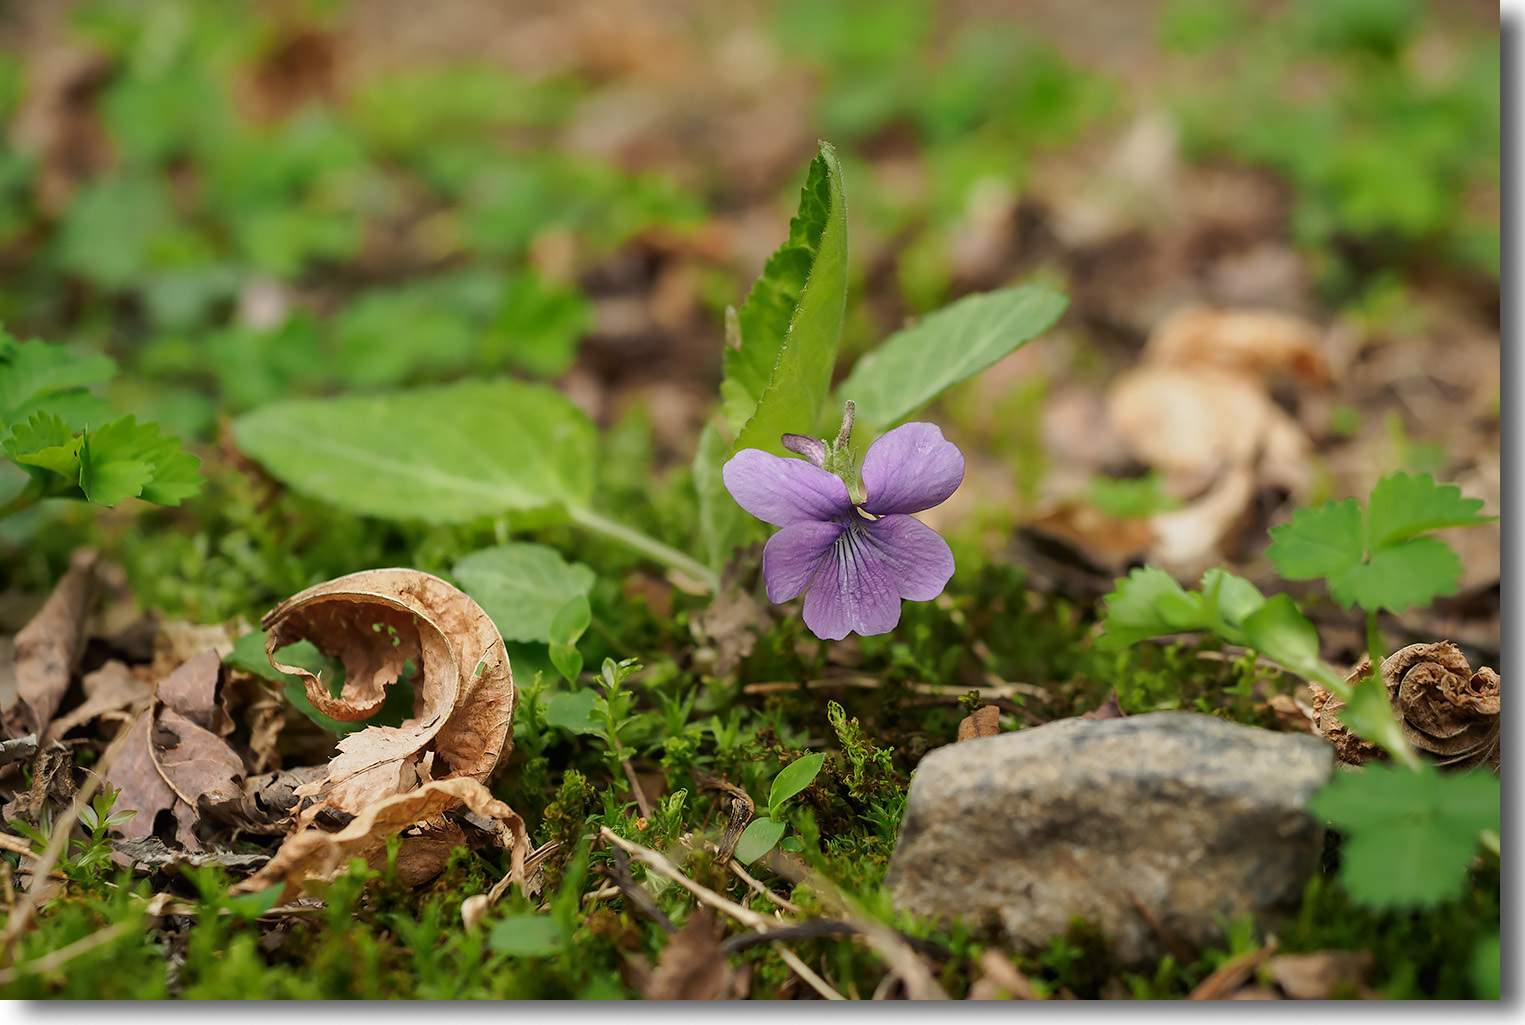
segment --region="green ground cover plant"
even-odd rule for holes
[[[1435,532],[1492,522],[1448,476],[1445,446],[1396,424],[1406,461],[1355,497],[1300,508],[1247,545],[1271,572],[1215,565],[1191,588],[1157,565],[1108,564],[1056,582],[1014,556],[1014,538],[1056,464],[1042,410],[1066,373],[1095,376],[1120,343],[1013,203],[1017,254],[971,292],[947,262],[981,181],[1027,190],[1036,161],[1126,121],[1128,89],[1040,38],[915,2],[769,5],[761,31],[803,81],[819,143],[795,156],[759,275],[698,258],[694,305],[708,374],[681,428],[638,387],[592,402],[586,385],[626,373],[590,356],[631,280],[651,292],[676,252],[703,252],[741,189],[591,155],[564,142],[609,82],[567,69],[527,78],[471,61],[373,76],[287,104],[274,89],[251,105],[247,83],[274,60],[336,30],[344,4],[303,7],[304,34],[255,5],[87,0],[69,13],[68,30],[101,64],[88,104],[111,154],[49,199],[55,166],[5,135],[0,155],[0,560],[8,596],[46,595],[85,546],[123,567],[118,589],[163,621],[226,629],[223,671],[281,705],[291,752],[409,719],[419,667],[409,664],[371,719],[344,722],[266,656],[265,612],[310,586],[367,568],[413,566],[461,588],[497,626],[518,687],[511,750],[488,781],[547,853],[524,883],[497,889],[515,863],[493,844],[457,844],[435,878],[410,885],[398,841],[283,909],[280,886],[244,893],[239,867],[186,863],[130,872],[112,857],[127,813],[106,785],[70,818],[37,761],[16,764],[17,793],[46,799],[7,818],[0,877],[7,916],[0,995],[16,999],[230,998],[600,999],[651,996],[661,967],[703,936],[755,997],[818,996],[783,949],[839,995],[869,998],[889,977],[883,935],[913,951],[941,993],[970,997],[1002,957],[1043,997],[1183,998],[1260,953],[1371,952],[1366,991],[1388,997],[1495,998],[1500,994],[1501,817],[1496,773],[1439,771],[1407,740],[1377,672],[1351,678],[1335,667],[1338,630],[1353,627],[1379,668],[1406,613],[1421,613],[1462,592],[1463,556]],[[1227,923],[1222,945],[1135,971],[1109,968],[1106,940],[1080,920],[1037,953],[1013,954],[988,924],[929,921],[895,910],[883,885],[917,762],[981,706],[998,705],[1004,731],[1092,712],[1186,709],[1270,729],[1304,681],[1343,699],[1342,722],[1387,755],[1321,788],[1310,806],[1330,831],[1297,917],[1271,937],[1248,920]],[[1233,4],[1167,4],[1155,28],[1176,69],[1231,66],[1228,90],[1170,93],[1187,158],[1269,168],[1294,198],[1287,229],[1335,309],[1364,309],[1436,273],[1497,284],[1497,228],[1468,196],[1497,187],[1496,60],[1470,50],[1436,75],[1413,70],[1432,12],[1421,4],[1291,3],[1263,17]],[[935,532],[948,572],[883,597],[889,630],[855,606],[850,628],[828,633],[808,609],[822,569],[787,587],[775,540],[796,526],[751,515],[734,469],[745,464],[836,480],[846,498],[807,525],[848,539],[939,502],[879,508],[863,487],[907,429],[934,433],[959,459]],[[1184,505],[1161,471],[1114,464],[1082,475],[1087,507],[1137,527]],[[94,779],[115,727],[66,734],[79,780]],[[278,652],[338,690],[344,668],[304,640]],[[896,193],[880,156],[913,149],[927,188]],[[0,119],[22,105],[22,62],[0,52]],[[780,912],[824,926],[777,943],[751,935]],[[55,844],[54,884],[29,911],[35,867]],[[1362,437],[1369,414],[1350,405],[1330,434]],[[1291,86],[1311,65],[1330,79],[1312,99]],[[689,882],[731,903],[723,928]],[[269,853],[272,838],[246,834],[231,854]]]

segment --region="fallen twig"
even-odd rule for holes
[[[875,920],[864,913],[831,882],[808,868],[791,863],[777,857],[768,862],[770,868],[807,885],[826,903],[834,907],[842,919],[855,926],[867,942],[905,984],[907,995],[910,999],[950,999],[922,961],[907,937]]]
[[[606,827],[602,827],[600,834],[607,841],[622,849],[649,869],[685,888],[703,903],[723,911],[741,923],[759,932],[766,932],[772,929],[772,923],[764,916],[732,901],[687,877],[662,854],[622,838]],[[775,948],[787,965],[819,994],[826,999],[838,1000],[846,999],[788,948],[775,942]]]
[[[1277,942],[1273,937],[1263,947],[1238,956],[1226,962],[1199,984],[1187,997],[1192,1000],[1205,1000],[1222,999],[1236,990],[1251,977],[1258,966],[1274,954],[1278,946]]]
[[[88,804],[105,779],[105,775],[116,755],[131,734],[131,730],[122,730],[109,744],[68,807],[55,821],[48,844],[32,870],[32,877],[24,896],[11,910],[0,943],[0,966],[10,966],[16,942],[35,918],[38,903],[49,876],[66,849],[70,835],[82,808]],[[137,711],[138,717],[147,713],[146,702]]]
[[[803,915],[805,912],[795,904],[777,895],[749,873],[744,868],[736,859],[732,858],[728,864],[729,869],[751,889],[790,914]]]

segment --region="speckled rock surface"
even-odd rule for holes
[[[1330,778],[1334,757],[1328,744],[1310,736],[1269,732],[1194,713],[1166,711],[1106,720],[1067,719],[1030,729],[960,742],[928,753],[916,770],[887,882],[897,907],[940,917],[995,918],[1015,946],[1033,950],[1067,929],[1073,915],[1095,922],[1112,941],[1114,958],[1123,965],[1146,964],[1166,951],[1149,917],[1198,950],[1222,938],[1215,914],[1231,919],[1248,911],[1268,927],[1296,908],[1320,853],[1321,827],[1304,808],[1310,794]]]

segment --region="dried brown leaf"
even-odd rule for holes
[[[1099,720],[1126,717],[1126,713],[1122,710],[1118,701],[1117,693],[1114,689],[1109,694],[1106,700],[1097,708],[1081,714],[1080,718],[1090,720]]]
[[[526,837],[523,821],[508,805],[494,798],[484,785],[468,776],[428,782],[414,790],[372,803],[341,830],[331,834],[311,825],[287,838],[270,861],[259,873],[235,887],[236,892],[251,892],[284,883],[283,902],[294,899],[308,882],[332,878],[353,857],[384,857],[387,838],[418,824],[423,824],[463,803],[475,813],[498,821],[510,836],[513,869],[522,876]]]
[[[1023,1000],[1043,999],[1025,975],[1013,964],[1008,955],[994,949],[988,949],[980,956],[980,965],[984,975],[969,988],[968,1000],[1016,999]]]
[[[1258,481],[1298,491],[1307,477],[1312,443],[1301,427],[1274,402],[1262,383],[1233,372],[1211,367],[1143,366],[1125,371],[1115,379],[1108,397],[1108,412],[1113,428],[1139,460],[1164,472],[1170,492],[1183,496],[1200,491],[1230,467],[1255,467]]]
[[[82,680],[84,699],[79,705],[54,721],[48,728],[48,738],[57,738],[65,735],[71,730],[106,714],[123,710],[146,700],[153,692],[153,685],[121,661],[112,659],[93,672],[85,674]]]
[[[72,672],[82,649],[86,618],[97,591],[96,565],[98,556],[94,551],[82,549],[73,553],[70,566],[38,612],[15,636],[13,652],[17,700],[4,716],[11,736],[35,733],[44,737],[69,687]]]
[[[1000,732],[999,721],[999,707],[992,705],[985,705],[974,710],[958,724],[956,741],[962,741],[996,735]]]
[[[182,663],[160,682],[157,689],[157,697],[163,703],[203,729],[222,737],[233,731],[233,723],[228,711],[219,700],[219,688],[221,669],[221,658],[215,649],[208,649]]]
[[[675,999],[708,1000],[722,997],[728,988],[730,972],[718,939],[715,918],[708,908],[701,905],[692,912],[682,928],[664,948],[642,994],[646,999],[669,1000]]]
[[[130,725],[125,739],[107,773],[107,781],[119,791],[114,811],[134,810],[136,814],[117,827],[127,839],[137,839],[155,835],[156,822],[162,812],[170,811],[174,825],[174,838],[188,850],[199,853],[201,846],[194,833],[195,814],[191,807],[177,797],[156,766],[150,734],[153,716],[151,709],[145,709]]]
[[[1345,996],[1376,996],[1366,985],[1375,964],[1373,956],[1369,951],[1324,950],[1311,953],[1280,955],[1266,963],[1265,972],[1285,993],[1288,998],[1302,1000],[1322,1000]]]
[[[351,815],[414,787],[433,773],[426,754],[435,753],[446,769],[443,778],[485,780],[511,742],[512,717],[516,698],[509,661],[496,626],[472,599],[441,579],[415,570],[394,568],[363,571],[317,585],[281,603],[263,618],[268,654],[275,668],[302,678],[310,700],[323,713],[345,721],[360,721],[380,708],[386,687],[396,682],[408,660],[416,665],[414,717],[397,727],[369,727],[344,737],[323,781],[301,792],[322,799],[303,814],[308,822],[325,808]],[[278,664],[276,650],[302,638],[345,665],[345,687],[337,698],[329,695],[326,685],[306,669]]]
[[[243,797],[242,780],[245,770],[242,760],[223,739],[171,708],[158,708],[150,738],[153,763],[167,784],[185,804],[203,813],[211,808],[238,805]]]

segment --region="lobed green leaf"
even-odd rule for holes
[[[1367,514],[1367,548],[1374,553],[1423,533],[1444,528],[1482,524],[1498,518],[1478,515],[1484,504],[1482,499],[1463,498],[1457,485],[1438,485],[1428,473],[1415,476],[1400,472],[1379,480],[1369,496]]]
[[[1271,528],[1272,543],[1266,554],[1283,578],[1290,580],[1305,580],[1331,576],[1361,562],[1364,554],[1364,538],[1360,505],[1354,498],[1338,502],[1330,501],[1318,507],[1297,510],[1289,523]]]
[[[1395,765],[1371,764],[1358,773],[1341,774],[1310,798],[1309,809],[1347,835],[1341,849],[1340,881],[1356,902],[1378,910],[1431,907],[1461,894],[1480,831],[1500,828],[1500,779],[1486,770],[1463,773],[1444,773],[1425,763],[1417,771]]]
[[[1463,569],[1459,556],[1449,545],[1437,538],[1421,535],[1375,552],[1368,561],[1347,567],[1330,575],[1328,585],[1331,593],[1347,611],[1355,606],[1372,611],[1384,608],[1397,613],[1416,606],[1426,606],[1438,597],[1457,593]]]

